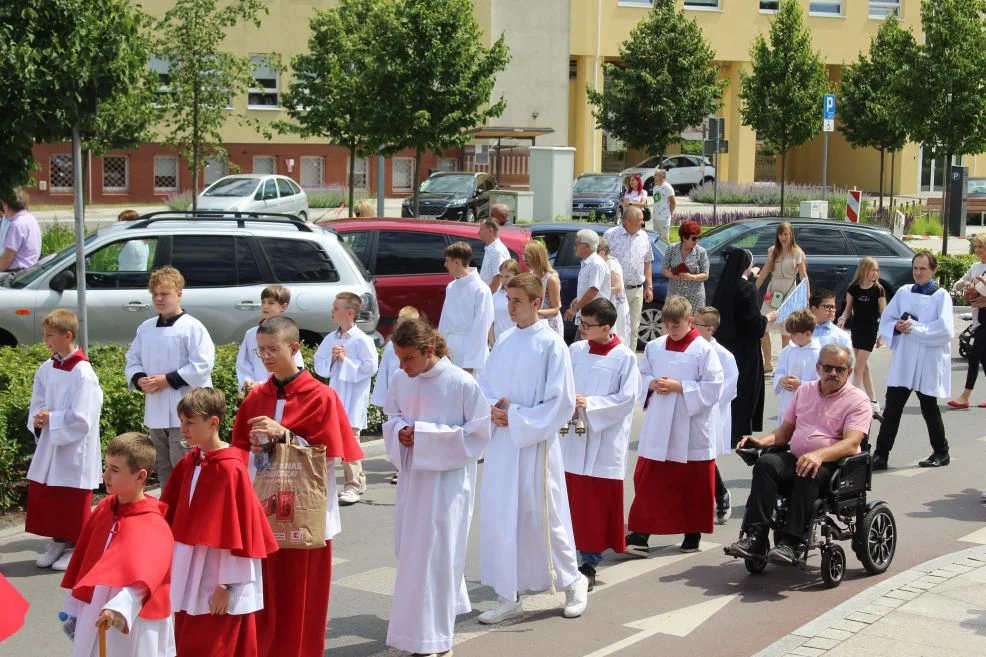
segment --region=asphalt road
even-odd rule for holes
[[[725,557],[720,547],[736,539],[749,487],[750,469],[735,457],[724,457],[719,465],[733,498],[733,519],[702,540],[702,552],[685,556],[678,551],[680,536],[651,537],[651,557],[642,560],[607,553],[585,616],[572,620],[561,618],[562,594],[525,597],[526,618],[494,628],[477,625],[474,616],[493,605],[494,593],[479,583],[478,508],[473,520],[466,575],[475,611],[459,618],[455,651],[458,657],[528,654],[543,657],[605,657],[702,655],[710,657],[748,656],[884,578],[935,557],[986,542],[986,531],[981,531],[986,512],[978,491],[986,485],[981,465],[986,439],[986,409],[944,410],[945,425],[951,446],[952,465],[938,470],[919,469],[915,464],[930,453],[926,431],[914,398],[905,411],[889,472],[876,474],[871,499],[886,499],[896,517],[900,539],[896,557],[886,576],[868,577],[848,548],[848,573],[839,589],[825,589],[819,573],[819,558],[814,555],[805,571],[769,566],[762,576],[750,576],[741,561]],[[392,527],[395,488],[388,483],[390,464],[381,456],[364,461],[370,487],[361,504],[343,509],[343,532],[334,542],[334,561],[327,654],[337,657],[364,657],[403,654],[386,647],[385,640],[394,574]],[[43,540],[9,530],[0,536],[0,569],[33,603],[26,627],[0,648],[0,655],[65,655],[69,648],[56,620],[61,601],[57,574],[36,569],[32,561]],[[889,363],[889,352],[882,348],[871,359],[879,390]],[[953,389],[960,390],[964,380],[965,362],[953,360]],[[768,393],[766,424],[772,424],[777,401]],[[628,509],[634,492],[628,471],[625,498]],[[986,383],[973,399],[986,401]]]

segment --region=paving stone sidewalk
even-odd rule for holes
[[[986,546],[980,546],[951,554],[922,564],[877,584],[807,624],[758,653],[753,657],[853,657],[986,657]]]

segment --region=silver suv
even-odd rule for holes
[[[291,290],[292,298],[286,314],[298,323],[304,341],[314,344],[335,327],[330,318],[332,302],[338,292],[349,291],[362,297],[363,307],[356,324],[380,344],[376,329],[379,313],[374,286],[365,268],[333,230],[304,223],[292,216],[251,213],[221,216],[213,213],[162,212],[150,214],[132,222],[114,224],[85,237],[88,336],[91,342],[130,342],[139,323],[155,315],[147,287],[150,270],[169,264],[181,271],[186,281],[181,307],[204,324],[216,344],[239,342],[247,329],[258,324],[261,292],[267,284],[280,283]],[[41,339],[41,319],[55,307],[75,309],[77,302],[74,244],[4,281],[0,293],[0,345],[33,344]]]

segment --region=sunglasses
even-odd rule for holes
[[[840,366],[824,364],[818,364],[825,373],[836,373],[841,376],[847,372],[849,368],[845,366]]]

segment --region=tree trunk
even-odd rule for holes
[[[950,171],[953,155],[950,153],[946,154],[945,163],[946,170],[943,176],[945,182],[943,194],[942,209],[941,215],[943,230],[942,249],[941,251],[942,255],[948,255],[949,219],[949,203],[953,192]]]
[[[890,212],[892,213],[894,209],[894,190],[895,168],[895,159],[896,151],[891,151],[891,159],[890,182]]]
[[[413,175],[414,182],[413,195],[413,216],[419,216],[419,199],[420,177],[420,167],[422,156],[422,150],[420,146],[417,146],[415,152],[415,161]]]
[[[355,179],[354,174],[356,154],[356,144],[351,144],[349,150],[349,159],[350,165],[348,175],[348,217],[353,218],[354,196],[354,185]]]
[[[781,151],[780,191],[780,215],[781,217],[785,216],[785,192],[786,170],[786,158],[787,150],[785,145]]]
[[[883,197],[884,193],[885,158],[885,148],[880,148],[880,161],[879,184],[879,196],[878,213],[882,216],[884,205]]]
[[[192,188],[191,207],[193,212],[197,212],[197,190],[201,139],[199,131],[199,79],[197,74],[193,86],[192,147]]]

